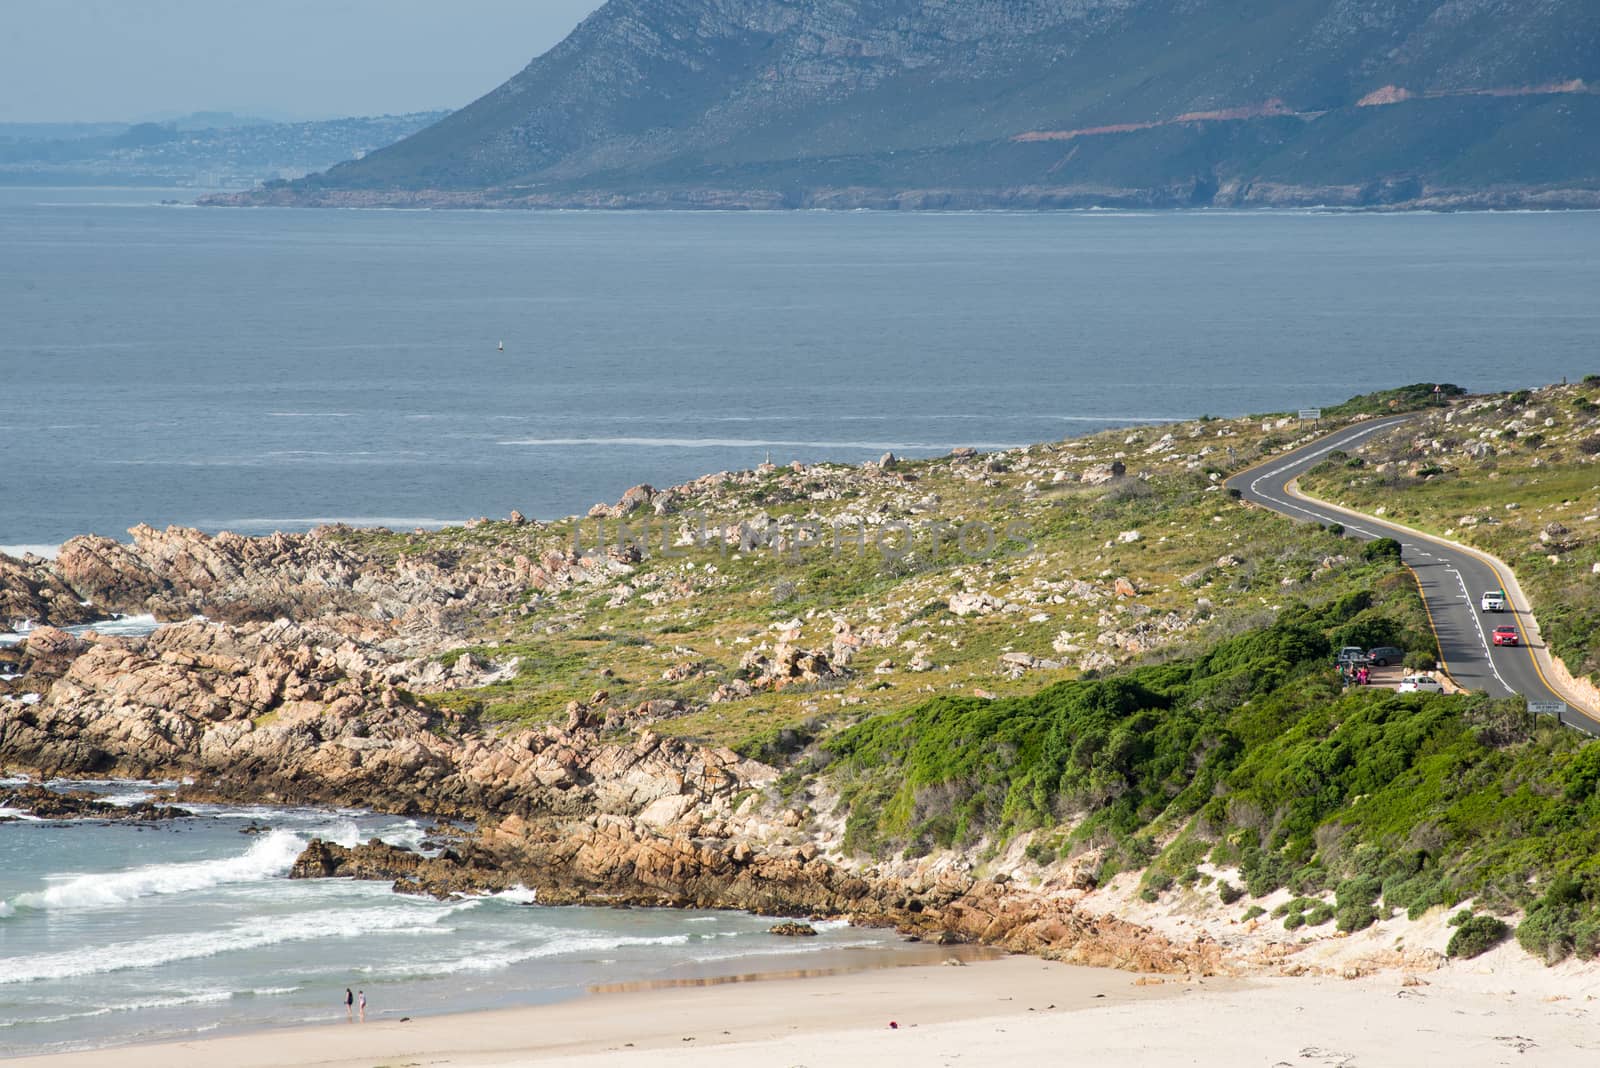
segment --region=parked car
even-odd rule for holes
[[[1347,646],[1341,648],[1335,656],[1335,666],[1342,666],[1357,667],[1368,663],[1369,659],[1365,650],[1358,646]]]
[[[1376,666],[1383,667],[1392,664],[1398,664],[1404,662],[1405,652],[1401,648],[1390,646],[1375,647],[1367,651],[1368,662]]]
[[[1492,637],[1494,646],[1515,646],[1520,644],[1520,636],[1514,626],[1501,626],[1494,629]]]
[[[1430,675],[1407,675],[1401,682],[1397,688],[1398,692],[1412,692],[1443,693],[1443,685],[1436,679]]]
[[[1501,590],[1483,592],[1480,601],[1480,607],[1483,612],[1501,612],[1506,610],[1505,595]]]

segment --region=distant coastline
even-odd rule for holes
[[[429,210],[522,209],[528,210],[799,211],[875,211],[890,212],[1152,210],[1173,212],[1210,209],[1323,210],[1359,213],[1413,212],[1600,211],[1600,190],[1577,188],[1431,189],[1388,191],[1370,186],[1246,186],[1227,195],[1197,200],[1193,187],[1115,188],[1084,186],[1044,186],[984,189],[882,189],[821,187],[799,193],[756,189],[667,188],[634,191],[586,190],[531,192],[524,189],[448,190],[354,190],[285,186],[206,195],[195,201],[199,206],[352,208]]]

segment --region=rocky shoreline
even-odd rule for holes
[[[1146,188],[1091,185],[894,189],[862,187],[821,187],[798,192],[771,189],[661,188],[637,191],[581,190],[530,192],[524,188],[500,190],[271,188],[206,196],[197,201],[201,206],[450,209],[749,211],[984,211],[1118,209],[1175,210],[1214,208],[1261,210],[1323,208],[1384,212],[1409,211],[1595,210],[1600,207],[1600,191],[1579,187],[1432,188],[1413,182],[1377,182],[1346,185],[1296,185],[1262,182],[1237,182],[1212,189],[1190,184]]]
[[[544,903],[741,909],[760,914],[844,918],[930,941],[975,942],[1064,961],[1197,976],[1283,969],[1295,951],[1242,938],[1234,909],[1201,923],[1133,922],[1140,902],[1098,880],[1096,851],[1040,866],[1014,841],[1001,856],[940,849],[875,860],[846,848],[841,802],[828,778],[791,764],[809,738],[804,724],[737,752],[701,731],[754,702],[790,701],[801,716],[828,700],[846,718],[902,672],[908,699],[961,687],[953,678],[933,684],[965,641],[976,645],[984,672],[1025,687],[1024,676],[1101,669],[1180,639],[1213,609],[1190,591],[1246,565],[1206,544],[1200,572],[1183,556],[1168,587],[1197,606],[1150,608],[1151,580],[1044,563],[1049,579],[999,575],[1016,563],[956,561],[955,579],[908,577],[910,593],[874,594],[854,617],[764,605],[755,624],[646,646],[596,630],[592,615],[635,604],[657,636],[681,633],[745,552],[791,553],[805,531],[765,510],[785,502],[837,502],[838,515],[814,521],[883,526],[922,515],[960,493],[1038,495],[1042,484],[1113,501],[1149,494],[1122,459],[1195,473],[1213,449],[1204,439],[1283,429],[1207,422],[1145,440],[1137,433],[981,456],[968,449],[918,467],[890,457],[855,468],[796,465],[714,475],[662,491],[644,485],[590,511],[590,521],[649,520],[685,544],[710,533],[704,562],[642,558],[640,545],[574,546],[572,528],[511,518],[433,534],[327,528],[258,538],[136,526],[131,544],[93,537],[70,540],[55,560],[0,558],[0,603],[8,614],[39,621],[5,657],[16,671],[0,681],[0,768],[33,776],[182,780],[171,801],[344,806],[470,822],[477,830],[431,857],[370,843],[354,850],[314,842],[296,865],[297,876],[383,879],[401,892],[445,895],[527,887]],[[580,663],[553,692],[584,695],[540,705],[531,717],[491,716],[473,693],[505,693],[562,667],[541,650],[565,639]],[[166,624],[143,638],[67,632],[60,627],[115,612],[153,615]],[[1015,620],[1041,629],[1047,658],[982,638]],[[1147,551],[1110,509],[1087,551]],[[1205,502],[1216,483],[1198,473],[1196,496]],[[757,720],[721,737],[756,737]],[[1343,566],[1343,558],[1317,557],[1321,571]],[[1068,612],[1083,630],[1061,630]]]
[[[533,729],[483,729],[469,717],[430,706],[418,694],[480,683],[506,667],[464,654],[447,667],[433,654],[457,644],[478,615],[505,611],[530,593],[608,573],[606,560],[558,554],[500,564],[427,555],[382,561],[344,544],[338,530],[255,538],[140,527],[131,544],[86,537],[67,543],[56,560],[3,560],[7,611],[42,619],[9,654],[21,675],[0,687],[0,763],[38,777],[182,778],[174,800],[341,805],[472,820],[480,831],[431,859],[375,842],[352,850],[316,841],[298,861],[295,876],[379,878],[406,892],[444,895],[527,886],[544,902],[741,909],[763,914],[843,917],[929,940],[972,941],[1064,960],[1199,975],[1227,969],[1218,946],[1203,938],[1182,944],[1134,924],[1078,911],[1061,895],[1021,890],[1003,876],[981,879],[959,857],[945,856],[889,873],[849,860],[806,793],[783,797],[778,769],[721,748],[658,735],[648,724],[679,709],[670,701],[628,705],[602,691],[568,705],[565,725]],[[184,813],[165,804],[123,809],[33,788],[23,807],[29,812],[159,819]],[[149,612],[170,623],[145,638],[70,634],[55,626],[114,611]],[[747,656],[775,671],[801,670],[781,652]]]

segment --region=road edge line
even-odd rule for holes
[[[1540,665],[1538,651],[1554,660],[1554,656],[1544,639],[1531,604],[1510,566],[1483,550],[1411,527],[1388,517],[1371,515],[1338,503],[1317,498],[1300,490],[1297,478],[1284,483],[1284,492],[1306,502],[1340,510],[1391,526],[1425,540],[1455,549],[1472,556],[1491,569],[1501,581],[1502,587],[1509,595],[1513,592],[1521,603],[1513,606],[1525,615],[1530,629],[1538,638],[1539,650],[1527,645],[1530,661],[1541,680],[1551,692],[1560,696],[1577,711],[1596,724],[1600,724],[1600,709],[1591,708],[1588,703],[1566,689],[1553,684]]]

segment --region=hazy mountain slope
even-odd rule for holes
[[[557,47],[476,103],[402,142],[292,187],[300,198],[352,192],[483,194],[508,202],[627,202],[714,196],[749,203],[1025,201],[1105,193],[1157,202],[1271,199],[1263,190],[1338,200],[1408,199],[1450,191],[1600,189],[1594,133],[1600,132],[1600,7],[1591,0],[1188,0],[612,0]]]

